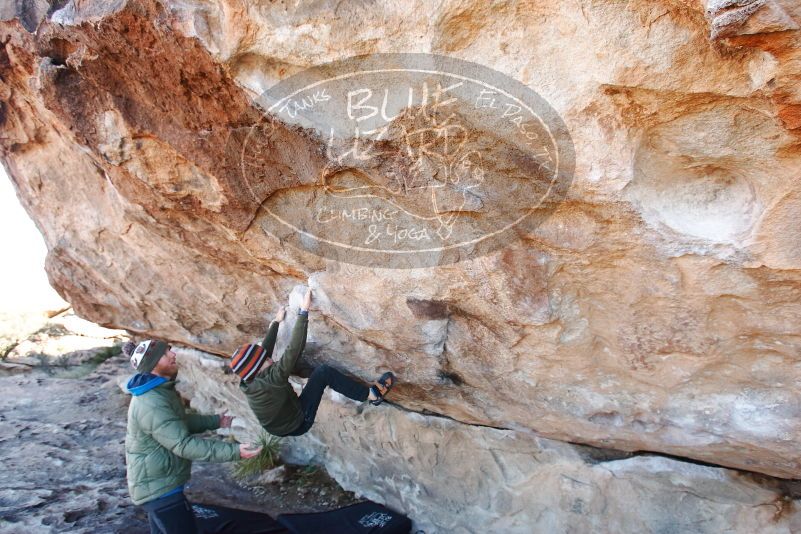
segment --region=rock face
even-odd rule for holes
[[[2,7],[0,31],[0,152],[24,205],[46,237],[50,281],[80,314],[98,323],[165,338],[220,355],[263,333],[268,314],[307,283],[315,289],[308,357],[335,364],[365,379],[391,367],[402,380],[392,397],[404,409],[597,447],[665,453],[786,478],[801,478],[801,83],[801,5],[791,0],[580,2],[480,2],[345,4],[322,2],[294,7],[259,2],[118,0],[25,4],[25,9]],[[483,228],[489,205],[507,209],[531,199],[524,186],[471,193],[482,177],[537,176],[545,167],[513,141],[483,128],[489,123],[460,116],[459,145],[469,148],[457,161],[444,136],[405,143],[428,157],[345,165],[331,150],[319,126],[295,123],[267,109],[262,92],[311,66],[356,55],[399,51],[433,53],[478,63],[540,95],[566,126],[575,159],[570,179],[532,227],[514,229],[503,246],[458,258],[434,255],[432,265],[368,264],[345,252],[335,259],[315,254],[318,236],[276,225],[276,209],[301,219],[318,206],[323,192],[388,191],[410,177],[447,185],[432,217],[456,216]],[[420,113],[392,120],[386,138],[365,140],[368,149],[399,146]],[[618,464],[657,474],[671,462],[635,459]],[[439,424],[406,415],[403,423],[447,433]],[[345,238],[367,225],[339,225]],[[501,430],[476,439],[503,440]],[[482,175],[476,154],[490,162]]]
[[[324,463],[331,474],[346,488],[408,513],[423,532],[467,532],[541,533],[597,532],[792,533],[801,528],[800,502],[787,495],[791,488],[763,478],[744,475],[727,469],[698,465],[658,456],[622,454],[540,438],[529,433],[467,425],[445,418],[425,416],[388,405],[376,407],[358,404],[338,394],[327,394],[311,433],[299,438],[285,438],[286,458],[299,462]],[[236,433],[252,439],[258,426],[237,388],[235,377],[224,374],[218,358],[195,351],[181,351],[179,389],[201,412],[233,407]]]

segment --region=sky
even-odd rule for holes
[[[50,286],[44,268],[44,263],[47,251],[43,238],[19,202],[13,185],[7,175],[4,167],[0,164],[0,229],[0,248],[3,252],[0,256],[0,312],[47,310],[62,308],[66,305]]]

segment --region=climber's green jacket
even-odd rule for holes
[[[300,426],[304,419],[299,399],[288,380],[305,346],[308,322],[308,312],[300,312],[293,328],[290,341],[280,360],[261,371],[249,382],[241,381],[240,387],[247,399],[249,405],[264,429],[272,435],[283,436],[292,432]],[[262,345],[270,357],[276,340],[279,323],[272,321]]]
[[[128,383],[127,387],[133,396],[129,406],[127,433],[125,443],[128,488],[133,502],[138,505],[181,490],[183,485],[189,480],[192,460],[223,462],[238,460],[240,456],[238,444],[197,437],[192,434],[219,428],[219,416],[187,414],[182,403],[175,390],[175,381],[151,374],[136,374]]]

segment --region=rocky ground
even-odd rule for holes
[[[123,332],[103,329],[80,320],[68,311],[51,319],[41,316],[2,317],[0,376],[0,469],[0,532],[16,533],[61,532],[148,532],[145,515],[129,501],[125,478],[124,443],[128,397],[118,385],[129,372],[127,360],[118,352]],[[286,512],[321,511],[352,503],[357,500],[352,493],[345,492],[320,469],[297,466],[283,466],[269,476],[240,481],[233,478],[230,465],[196,464],[187,494],[196,502],[231,506],[269,513],[274,516]]]

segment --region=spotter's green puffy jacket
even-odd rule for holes
[[[175,382],[152,374],[136,374],[128,383],[128,389],[133,395],[129,406],[127,432],[125,444],[128,488],[134,504],[139,505],[155,499],[184,485],[190,478],[191,464],[193,460],[224,462],[240,459],[238,444],[203,438],[192,435],[219,427],[219,416],[187,414],[175,388]]]

